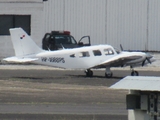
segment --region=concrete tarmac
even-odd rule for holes
[[[0,68],[0,119],[11,120],[108,120],[127,120],[127,113],[125,99],[125,95],[129,92],[124,90],[115,90],[108,88],[112,85],[117,82],[124,77],[130,74],[130,70],[122,69],[124,70],[113,69],[113,78],[108,79],[104,77],[104,70],[94,70],[94,76],[91,78],[86,77],[83,70],[78,70],[76,71],[72,70],[54,69],[53,68],[34,65],[2,65]],[[139,70],[140,75],[149,76],[160,76],[158,69],[155,71],[151,70]]]

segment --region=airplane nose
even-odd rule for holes
[[[150,59],[154,57],[150,54],[148,53],[146,53],[145,59],[142,63],[142,66],[144,66],[146,61],[151,64],[153,61],[154,60]]]
[[[150,59],[154,56],[150,55],[152,54],[146,53],[146,58]]]
[[[149,60],[152,62],[156,61],[156,58],[153,57]]]

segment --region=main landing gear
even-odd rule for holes
[[[113,74],[108,66],[107,68],[106,66],[105,77],[107,78],[111,78]],[[87,69],[86,71],[85,69],[86,77],[93,77],[93,71],[89,69]]]
[[[87,69],[86,71],[85,69],[86,77],[92,77],[93,75],[93,71],[89,69]]]
[[[131,76],[139,76],[139,75],[138,71],[135,71],[131,65],[130,67],[132,71],[131,74]]]
[[[105,76],[107,78],[112,78],[113,74],[111,70],[110,71],[110,67],[106,67]],[[85,69],[86,77],[93,77],[93,71],[91,69],[87,69],[86,71]],[[131,70],[131,76],[139,76],[139,75],[138,71],[135,71],[132,66],[130,66]]]

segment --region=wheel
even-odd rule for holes
[[[91,70],[86,70],[85,72],[87,77],[92,77],[93,75],[93,71]]]
[[[107,78],[111,78],[113,74],[112,73],[112,72],[108,73],[105,73],[105,77]]]
[[[139,73],[136,71],[132,71],[131,74],[131,76],[139,76]]]

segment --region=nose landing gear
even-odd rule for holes
[[[131,65],[130,67],[132,71],[131,74],[131,76],[139,76],[139,75],[138,71],[135,71]]]

